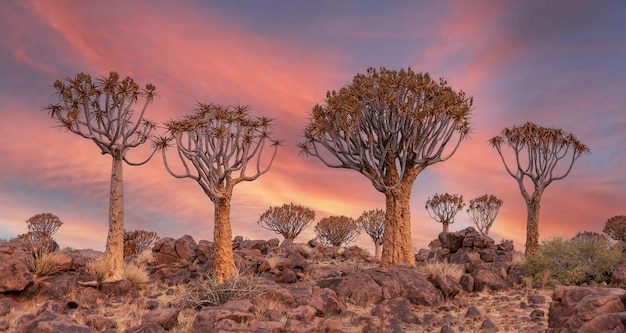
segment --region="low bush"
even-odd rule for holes
[[[583,238],[563,239],[561,236],[542,241],[537,255],[526,258],[525,270],[536,287],[552,287],[558,284],[567,285],[580,285],[584,283],[592,285],[604,282],[609,283],[612,272],[625,261],[622,255],[623,246],[619,244],[612,245],[605,241],[590,241]]]

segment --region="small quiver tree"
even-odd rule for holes
[[[454,223],[454,218],[458,211],[462,209],[465,205],[462,195],[444,193],[446,194],[436,194],[431,198],[427,199],[425,207],[431,217],[432,218],[443,225],[443,232],[449,232],[449,225]]]
[[[132,165],[142,165],[150,159],[156,150],[144,161],[137,163],[130,162],[127,158],[127,151],[145,143],[157,125],[143,118],[148,105],[153,99],[156,87],[149,83],[142,89],[130,76],[122,80],[117,72],[110,72],[109,77],[105,76],[92,80],[90,75],[79,73],[75,77],[54,81],[54,87],[60,100],[59,104],[51,104],[46,108],[52,118],[58,121],[61,127],[95,143],[103,155],[108,153],[112,158],[109,200],[109,227],[104,258],[107,269],[103,282],[116,282],[125,279],[123,253],[124,198],[123,193],[123,162]],[[134,107],[142,97],[144,101],[138,108]]]
[[[342,245],[346,245],[355,240],[359,234],[359,226],[354,219],[346,216],[329,216],[331,217],[322,218],[314,228],[317,235],[321,242],[326,246],[331,246],[338,247]]]
[[[29,232],[33,234],[36,239],[43,241],[52,241],[53,239],[52,235],[56,233],[63,223],[56,215],[49,213],[42,213],[33,216],[26,220]]]
[[[313,107],[309,123],[304,130],[305,141],[299,144],[302,154],[316,157],[325,165],[332,168],[343,168],[357,171],[370,180],[376,190],[384,194],[386,202],[385,211],[386,215],[381,266],[415,263],[411,234],[410,203],[411,190],[416,177],[428,166],[448,160],[457,150],[461,142],[470,132],[469,118],[473,99],[461,91],[455,91],[442,79],[438,81],[433,80],[428,73],[416,73],[410,68],[396,71],[384,68],[369,68],[365,74],[357,74],[351,83],[337,91],[328,91],[324,103]]]
[[[158,139],[155,144],[162,152],[163,160],[166,170],[175,178],[190,178],[197,182],[214,205],[214,231],[215,257],[213,269],[216,281],[221,283],[235,276],[236,270],[232,248],[232,231],[230,221],[231,200],[234,186],[243,181],[252,181],[269,171],[280,145],[280,140],[271,139],[271,119],[264,117],[253,117],[249,115],[249,106],[227,106],[199,103],[194,114],[164,123],[169,134]],[[184,169],[182,173],[174,172],[168,162],[166,151],[172,141],[174,141],[178,157]],[[262,158],[268,145],[272,147],[272,154],[264,163]]]
[[[486,195],[470,200],[467,212],[469,216],[477,227],[479,231],[482,235],[488,236],[489,231],[493,224],[501,206],[504,202],[493,195]]]
[[[289,205],[285,204],[280,207],[270,207],[267,211],[262,214],[257,223],[261,227],[273,231],[278,234],[280,234],[288,241],[293,241],[315,218],[315,212],[308,208],[290,203]]]
[[[381,247],[383,244],[384,229],[385,221],[385,212],[381,209],[376,209],[363,212],[361,216],[357,220],[357,222],[362,229],[368,234],[374,243],[375,249],[375,257],[380,259],[381,255]]]
[[[626,216],[622,215],[617,215],[619,216],[614,216],[608,219],[603,229],[603,233],[607,235],[610,238],[619,242],[626,242]]]
[[[501,158],[507,172],[516,180],[527,207],[526,255],[537,255],[539,245],[539,215],[541,198],[547,186],[554,181],[565,178],[570,172],[575,161],[584,153],[588,153],[590,149],[572,134],[566,133],[561,128],[548,128],[539,126],[528,121],[524,126],[515,126],[502,130],[501,135],[493,137],[489,141],[490,145],[496,149]],[[509,156],[509,164],[502,151],[503,144],[512,150],[513,156]],[[556,169],[558,164],[565,159],[567,165],[560,171]],[[532,188],[532,192],[528,191]]]
[[[153,246],[154,244],[159,238],[158,234],[155,232],[143,230],[136,230],[128,231],[124,230],[124,256],[126,257],[138,254],[147,249]]]

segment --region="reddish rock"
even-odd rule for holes
[[[361,305],[373,304],[377,303],[383,299],[383,292],[381,287],[372,277],[368,272],[358,272],[348,275],[339,279],[331,279],[331,281],[339,282],[334,286],[327,286],[334,290],[339,298],[343,299],[347,299],[354,304]],[[319,281],[318,286],[325,288],[324,281]]]
[[[143,323],[148,323],[150,322],[158,324],[166,330],[169,330],[173,327],[178,324],[178,316],[180,312],[180,308],[167,308],[163,309],[156,309],[149,312],[143,315],[142,320]]]
[[[115,295],[116,296],[120,296],[128,294],[132,288],[132,284],[127,280],[123,280],[115,282],[109,283],[104,283],[100,285],[100,290],[103,294],[111,296]]]
[[[408,324],[421,324],[421,322],[417,315],[413,313],[410,302],[402,297],[392,299],[384,300],[372,309],[372,315],[379,317],[384,326],[388,326],[390,322],[396,320]]]
[[[195,251],[197,247],[197,244],[191,235],[184,235],[178,239],[174,242],[174,246],[175,252],[178,257],[187,261],[188,262],[193,262],[196,257]]]
[[[441,292],[445,300],[452,300],[459,293],[460,289],[459,285],[451,278],[449,276],[445,276],[441,274],[437,274],[434,282],[436,286]]]
[[[89,327],[99,332],[104,330],[113,329],[117,328],[117,322],[113,319],[106,317],[95,315],[91,315],[86,317],[84,323]]]
[[[370,274],[376,283],[381,286],[384,299],[391,299],[397,297],[403,297],[409,300],[412,304],[419,305],[433,306],[440,305],[443,301],[443,294],[430,282],[425,277],[418,273],[416,267],[385,267],[383,268],[377,268],[363,271]]]
[[[25,261],[17,259],[0,260],[0,293],[11,291],[23,291],[33,280],[33,276],[25,262]]]
[[[231,320],[237,323],[248,322],[252,320],[255,316],[253,312],[255,308],[253,304],[248,300],[234,300],[228,302],[220,307],[205,307],[197,314],[191,329],[191,333],[196,332],[198,333],[211,331],[211,329],[214,329],[217,322],[226,319]]]
[[[337,294],[331,289],[327,288],[323,288],[319,289],[314,289],[313,294],[308,304],[317,310],[317,315],[326,317],[339,314],[346,309],[346,305],[338,300]]]
[[[124,333],[166,333],[167,331],[157,324],[155,323],[150,322],[146,323],[143,323],[137,326],[132,327],[125,330]]]
[[[594,332],[626,332],[626,300],[625,291],[620,288],[602,288],[563,286],[557,286],[554,291],[548,317],[548,328],[545,333]]]
[[[314,307],[307,305],[302,305],[293,309],[289,309],[285,311],[285,315],[287,319],[296,320],[303,322],[311,322],[316,316],[317,311]]]
[[[477,271],[473,273],[474,281],[474,291],[481,291],[486,289],[497,290],[502,290],[507,288],[506,282],[499,276],[495,273],[489,270],[483,269]]]
[[[92,330],[87,326],[79,324],[73,319],[65,315],[58,313],[48,311],[44,311],[33,319],[17,329],[16,333],[57,333],[61,332],[84,333],[92,333]]]

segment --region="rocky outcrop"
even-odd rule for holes
[[[548,316],[548,326],[547,333],[602,332],[626,332],[626,301],[625,290],[620,288],[601,288],[566,286],[557,286],[554,290]]]
[[[513,241],[506,241],[496,244],[493,239],[488,236],[482,235],[472,227],[455,232],[441,232],[438,237],[438,243],[440,247],[432,249],[420,249],[415,257],[418,265],[436,261],[443,261],[453,264],[464,265],[466,275],[460,282],[466,292],[479,291],[484,289],[499,290],[506,289],[516,284],[520,284],[523,276],[523,267],[510,265],[514,250]]]

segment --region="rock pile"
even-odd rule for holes
[[[523,267],[511,264],[514,252],[513,241],[506,241],[496,244],[492,238],[482,235],[472,227],[457,232],[440,233],[438,238],[440,247],[432,249],[420,249],[416,255],[416,263],[423,263],[437,261],[443,261],[454,264],[462,264],[465,268],[465,272],[460,281],[462,287],[466,292],[481,291],[485,289],[502,290],[509,288],[516,284],[520,284],[524,275]]]
[[[496,317],[483,307],[479,312],[474,303],[486,303],[461,290],[499,290],[512,285],[510,277],[511,267],[505,260],[511,256],[512,243],[497,244],[469,229],[441,236],[443,247],[417,256],[422,263],[439,257],[465,266],[465,273],[460,281],[441,274],[427,277],[416,266],[380,267],[378,260],[359,247],[341,248],[323,247],[314,240],[304,244],[271,240],[247,240],[237,236],[233,243],[235,259],[243,275],[255,277],[255,294],[249,299],[233,299],[220,306],[197,307],[186,294],[176,294],[209,273],[213,258],[213,243],[205,240],[196,241],[188,234],[179,238],[162,238],[152,248],[154,260],[148,267],[151,279],[159,282],[153,291],[132,286],[126,281],[111,285],[100,285],[85,269],[87,259],[76,253],[66,253],[59,273],[52,276],[36,277],[29,270],[27,263],[32,257],[32,250],[0,242],[0,331],[35,332],[165,332],[177,326],[182,313],[192,311],[190,332],[365,332],[405,332],[417,331],[438,332],[477,331],[486,332],[498,330]],[[119,320],[105,310],[130,300],[144,311],[134,327],[119,327]],[[532,319],[529,312],[541,310],[520,305],[514,308],[502,308],[528,320],[516,326],[499,328],[528,332],[541,328],[541,323]],[[37,309],[10,322],[2,317],[24,308],[24,304],[43,297],[47,300]],[[532,303],[530,297],[513,292],[509,298],[519,300],[520,304]]]

